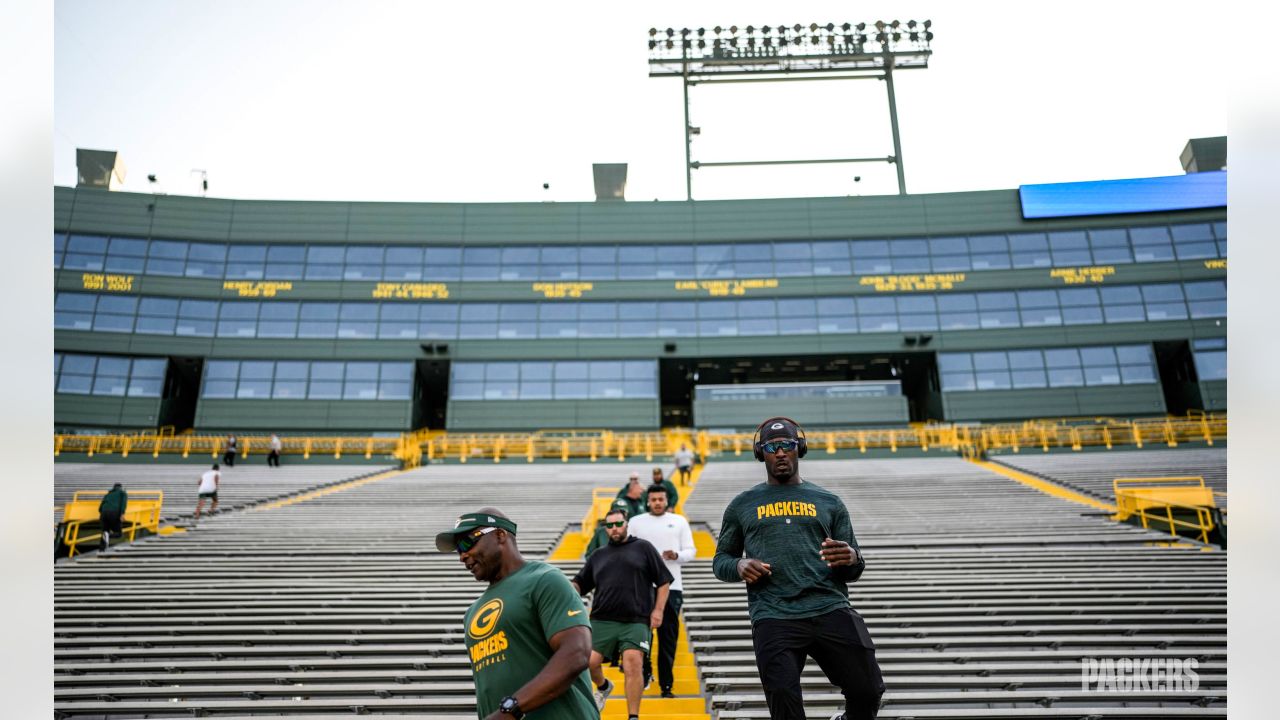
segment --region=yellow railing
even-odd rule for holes
[[[358,455],[368,459],[376,455],[395,456],[408,468],[426,461],[487,462],[585,459],[593,461],[667,462],[681,444],[687,444],[705,459],[719,454],[750,455],[752,435],[748,432],[721,434],[676,427],[659,431],[619,432],[608,430],[546,430],[534,432],[465,433],[423,429],[391,437],[349,436],[282,436],[282,454],[302,457]],[[898,428],[816,429],[808,434],[810,452],[832,454],[842,450],[886,449],[894,453],[901,449],[940,450],[978,458],[991,451],[1006,451],[1129,447],[1160,444],[1172,447],[1184,442],[1200,442],[1212,445],[1226,438],[1227,422],[1225,414],[1202,414],[1126,420],[1111,418],[1064,418],[984,425],[917,423]],[[125,456],[134,453],[222,456],[226,436],[189,433],[174,435],[172,430],[110,435],[55,435],[55,453],[114,454]],[[265,453],[269,445],[269,435],[242,435],[238,436],[240,459]]]
[[[76,491],[71,501],[65,505],[62,520],[64,524],[63,541],[69,548],[69,556],[74,556],[81,544],[101,541],[102,531],[80,535],[83,523],[99,521],[98,506],[107,491]],[[133,541],[138,530],[145,529],[158,533],[164,492],[160,490],[130,490],[126,510],[122,517],[122,528],[129,541]]]
[[[597,523],[611,508],[617,495],[618,489],[611,487],[595,487],[592,492],[592,501],[582,521],[580,531],[585,542],[589,542],[595,532]]]
[[[1117,512],[1111,518],[1121,522],[1137,515],[1145,529],[1153,523],[1166,526],[1172,536],[1178,537],[1178,528],[1195,531],[1202,542],[1209,543],[1209,535],[1215,528],[1212,509],[1219,509],[1225,513],[1225,507],[1219,508],[1216,501],[1220,498],[1225,502],[1227,494],[1207,488],[1201,476],[1172,476],[1148,478],[1116,478],[1113,483]],[[1175,510],[1182,511],[1181,516],[1192,515],[1195,519],[1189,520],[1174,516]]]

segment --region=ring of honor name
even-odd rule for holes
[[[469,641],[468,651],[473,665],[473,671],[477,672],[496,663],[506,660],[504,652],[509,645],[505,631],[494,632],[502,615],[503,603],[501,599],[493,599],[477,610],[468,626],[467,633]]]

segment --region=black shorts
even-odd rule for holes
[[[100,520],[104,530],[116,535],[120,535],[123,533],[122,526],[122,516],[118,513],[101,513]]]
[[[198,498],[201,499],[210,499],[214,502],[218,502],[217,491],[209,493],[199,493]]]

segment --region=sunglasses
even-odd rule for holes
[[[483,536],[499,529],[494,527],[485,527],[455,539],[455,545],[458,553],[464,553],[470,551],[479,541]]]
[[[607,528],[618,528],[622,527],[627,524],[625,520],[623,521],[607,522],[603,524]]]
[[[798,446],[798,441],[793,439],[788,439],[784,440],[776,440],[763,443],[761,447],[764,453],[768,454],[772,454],[776,452],[780,449],[787,451],[795,450]]]

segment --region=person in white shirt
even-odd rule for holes
[[[674,455],[680,486],[687,487],[691,479],[691,473],[695,460],[695,453],[686,446],[688,445],[682,444],[679,449]]]
[[[195,519],[199,519],[206,497],[212,501],[210,512],[217,512],[218,500],[217,494],[220,481],[220,471],[218,463],[214,463],[211,469],[202,474],[198,487],[198,502],[194,513]]]
[[[680,626],[679,614],[683,603],[681,566],[695,558],[696,550],[688,521],[683,516],[667,511],[667,491],[662,485],[656,484],[648,489],[648,513],[639,515],[629,520],[629,533],[647,541],[658,550],[668,570],[674,579],[670,586],[661,624],[658,630],[659,649],[658,674],[662,697],[675,697],[672,691],[674,683],[673,667]],[[645,677],[651,677],[650,660],[647,654],[645,660]]]
[[[279,467],[279,460],[282,447],[282,442],[278,436],[273,433],[270,438],[270,449],[267,458],[267,463],[269,467]]]

